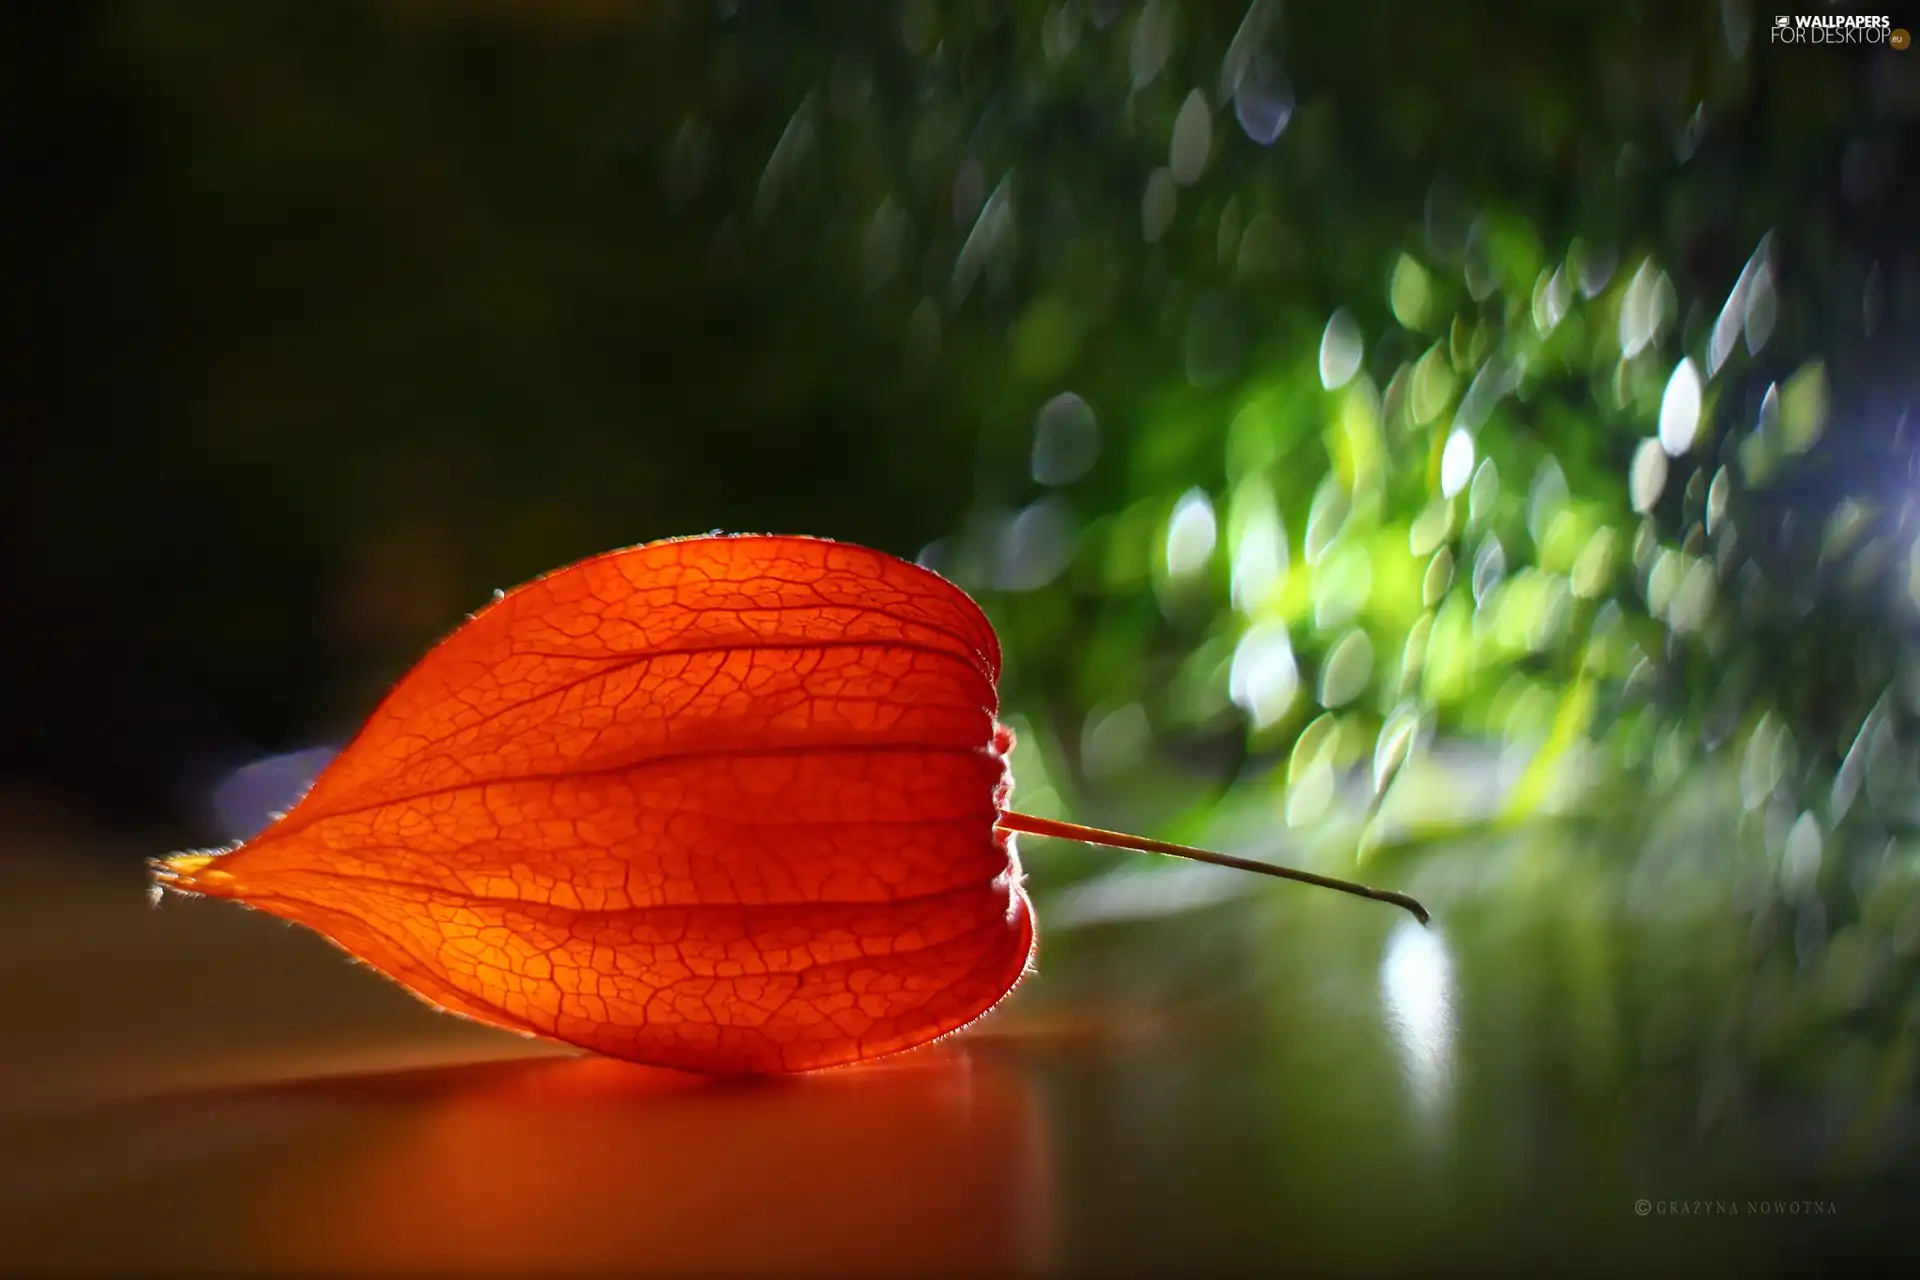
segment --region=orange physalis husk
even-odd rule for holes
[[[1009,813],[1011,734],[997,722],[998,639],[967,594],[930,571],[866,548],[803,537],[715,536],[666,541],[596,556],[499,597],[434,649],[403,679],[301,801],[262,834],[230,852],[180,855],[156,864],[160,886],[236,900],[309,927],[441,1009],[628,1060],[706,1072],[785,1073],[860,1061],[920,1045],[968,1025],[1005,997],[1030,967],[1037,937],[1012,833],[1021,830],[1199,857],[1396,901],[1423,915],[1410,900],[1302,873]]]

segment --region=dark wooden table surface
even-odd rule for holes
[[[1042,969],[1005,1009],[958,1038],[878,1064],[788,1080],[725,1083],[587,1057],[436,1014],[312,936],[225,903],[147,900],[137,847],[88,833],[84,824],[11,805],[0,828],[0,1023],[0,1268],[516,1271],[984,1272],[1058,1269],[1461,1272],[1754,1271],[1883,1245],[1913,1183],[1911,1111],[1896,1105],[1837,1173],[1820,1108],[1783,1109],[1717,1083],[1724,1068],[1690,1051],[1737,980],[1738,951],[1723,972],[1660,968],[1610,924],[1578,915],[1529,919],[1461,881],[1435,884],[1438,930],[1421,936],[1393,910],[1258,881],[1229,896],[1203,870],[1154,882],[1150,892],[1043,901]]]

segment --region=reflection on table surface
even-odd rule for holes
[[[795,1084],[716,1085],[603,1060],[537,1059],[339,1077],[288,1085],[176,1095],[100,1111],[15,1153],[37,1155],[36,1170],[10,1187],[21,1259],[43,1263],[79,1256],[116,1267],[151,1262],[341,1269],[882,1269],[954,1266],[968,1271],[1024,1269],[1046,1258],[1046,1158],[1033,1102],[1018,1075],[959,1057],[933,1056],[911,1065]]]
[[[1199,904],[1176,912],[1071,913],[1045,935],[1040,972],[1003,1011],[958,1038],[870,1066],[776,1081],[715,1081],[584,1056],[435,1014],[309,935],[222,903],[147,904],[137,863],[59,848],[74,836],[11,826],[0,849],[13,891],[0,906],[0,986],[11,1045],[0,1070],[0,1267],[441,1270],[1008,1271],[1065,1268],[1459,1271],[1490,1267],[1745,1269],[1902,1242],[1891,1228],[1913,1185],[1913,1140],[1898,1111],[1865,1145],[1816,1141],[1832,1114],[1719,1096],[1714,1062],[1688,1051],[1687,1026],[1712,1020],[1713,980],[1660,976],[1692,1018],[1618,994],[1645,986],[1660,944],[1579,960],[1597,940],[1576,938],[1566,962],[1564,920],[1527,927],[1461,900],[1424,932],[1364,903],[1309,902],[1290,887],[1255,884],[1236,898],[1169,887],[1165,899]]]

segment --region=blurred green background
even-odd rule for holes
[[[1139,1146],[1194,1163],[1217,1209],[1191,1237],[1268,1244],[1218,1205],[1290,1185],[1379,1123],[1383,1167],[1433,1145],[1478,1189],[1457,1204],[1407,1189],[1404,1221],[1454,1222],[1466,1258],[1498,1262],[1514,1196],[1553,1199],[1573,1241],[1635,1231],[1628,1190],[1660,1202],[1749,1192],[1846,1211],[1732,1227],[1695,1250],[1733,1266],[1785,1232],[1820,1258],[1893,1245],[1892,1213],[1920,1190],[1914,1035],[1920,1031],[1920,559],[1915,401],[1920,310],[1920,56],[1885,44],[1782,41],[1773,12],[1736,0],[1681,5],[1108,2],[93,4],[6,12],[10,420],[0,481],[10,572],[1,764],[12,787],[164,848],[230,839],[281,796],[219,788],[260,759],[340,743],[397,675],[492,591],[604,548],[716,528],[832,535],[919,559],[978,595],[1004,636],[1021,807],[1407,887],[1437,909],[1440,941],[1417,941],[1351,903],[1029,841],[1050,965],[1019,1008],[1225,1007],[1253,1045],[1147,1074],[1146,1099],[1048,1116],[1081,1137],[1204,1087],[1251,1116],[1283,1092],[1342,1124]],[[1267,1043],[1270,1018],[1311,1039],[1308,989],[1384,1004],[1376,1070]],[[1361,1091],[1416,1099],[1393,1123],[1368,1118]],[[1091,1160],[1115,1207],[1144,1191]],[[1370,1158],[1351,1154],[1349,1198],[1364,1207]]]

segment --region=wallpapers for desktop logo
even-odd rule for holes
[[[1903,51],[1910,45],[1910,35],[1905,29],[1894,27],[1891,18],[1884,15],[1796,14],[1777,14],[1770,32],[1771,42],[1777,44],[1822,44],[1881,45]]]

